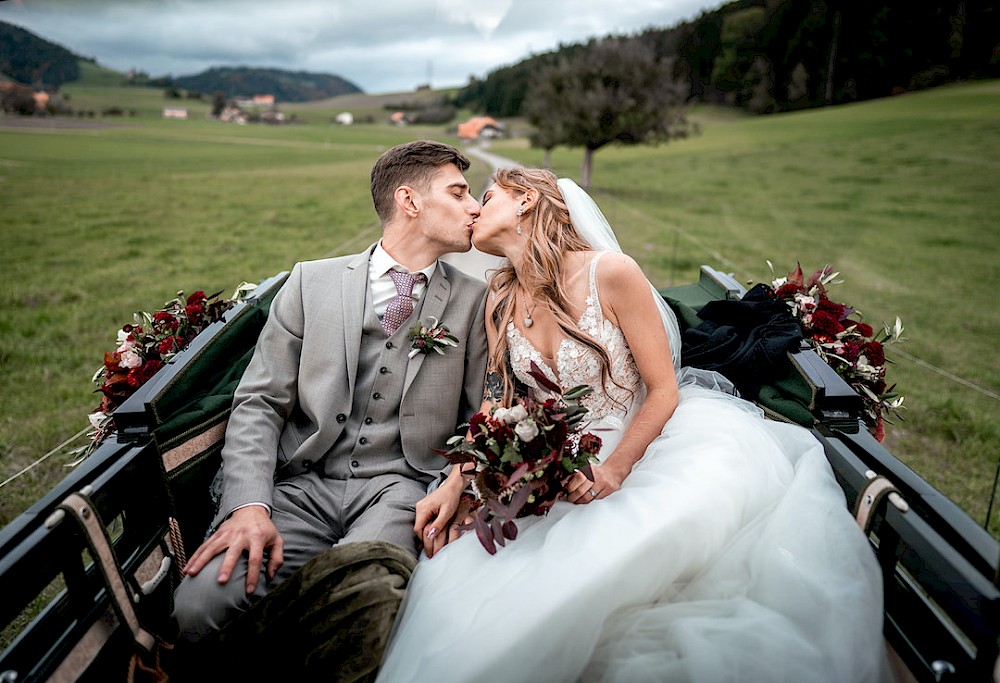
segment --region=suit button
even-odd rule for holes
[[[314,463],[310,460],[306,460],[304,461],[303,462],[303,467],[306,471],[311,470],[311,469]]]
[[[394,348],[394,344],[390,341],[387,341],[385,346],[387,349],[391,349]]]
[[[368,439],[366,437],[362,437],[359,439],[359,443],[362,445],[364,445],[368,443]]]
[[[367,425],[368,425],[372,424],[373,420],[371,417],[366,417],[364,420],[364,424]]]
[[[344,423],[347,419],[345,414],[341,413],[336,416],[336,419],[338,423]]]
[[[359,467],[359,463],[357,460],[353,460],[352,462],[351,460],[351,466],[355,468]]]
[[[382,398],[382,396],[379,392],[375,392],[372,397],[376,400],[378,400]]]
[[[384,374],[388,372],[388,368],[384,366],[380,368],[379,371],[380,374]]]

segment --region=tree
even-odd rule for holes
[[[581,186],[590,188],[593,153],[610,143],[631,144],[655,143],[686,134],[688,128],[681,109],[688,88],[672,78],[673,66],[670,61],[657,59],[650,47],[639,42],[615,38],[589,42],[586,49],[540,72],[525,102],[526,117],[535,126],[538,145],[548,149],[558,144],[585,148],[581,176]]]
[[[226,106],[227,102],[225,93],[221,91],[214,91],[212,98],[212,106],[211,115],[215,118],[219,118]]]

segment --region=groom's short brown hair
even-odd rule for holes
[[[426,187],[432,176],[438,168],[447,164],[454,164],[464,173],[470,166],[470,160],[451,145],[429,140],[420,140],[398,145],[384,152],[372,168],[371,177],[371,192],[376,212],[383,224],[393,217],[394,209],[394,194],[397,188],[403,185],[410,185],[422,189]]]

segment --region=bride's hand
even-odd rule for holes
[[[609,463],[591,466],[594,481],[590,481],[581,471],[574,472],[564,485],[566,499],[570,502],[578,504],[586,504],[594,500],[604,498],[618,490],[628,473],[622,472]]]

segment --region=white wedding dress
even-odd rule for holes
[[[582,506],[559,501],[547,516],[519,519],[519,536],[490,556],[471,532],[417,565],[377,680],[383,682],[646,681],[844,683],[889,680],[882,635],[882,588],[880,571],[866,540],[855,524],[819,443],[802,427],[766,420],[752,404],[692,385],[684,385],[677,410],[616,493]],[[629,401],[632,394],[611,384],[604,390],[594,354],[570,339],[562,342],[554,370],[513,324],[507,330],[512,365],[520,381],[535,386],[527,371],[533,359],[563,388],[587,383],[596,389],[585,401],[604,442],[602,456],[612,451],[635,408],[624,410],[613,399]],[[606,346],[617,382],[641,396],[640,378],[622,332],[602,315],[593,259],[591,289],[579,326]]]

